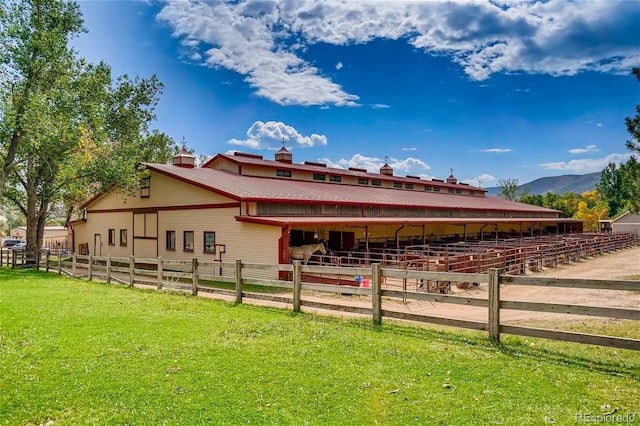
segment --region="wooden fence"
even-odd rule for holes
[[[216,293],[232,297],[238,303],[242,303],[244,298],[290,304],[296,312],[306,307],[360,314],[372,316],[374,323],[380,324],[383,317],[487,331],[492,342],[498,342],[502,333],[629,349],[640,350],[640,340],[629,338],[607,336],[503,324],[500,320],[501,310],[513,310],[558,313],[640,321],[640,309],[589,306],[540,302],[501,300],[500,292],[502,284],[577,289],[600,289],[614,291],[640,291],[640,281],[565,279],[502,275],[499,269],[493,267],[486,273],[460,273],[387,269],[376,263],[366,267],[344,267],[306,266],[297,261],[290,265],[247,264],[239,260],[233,263],[212,261],[204,262],[194,259],[190,262],[128,257],[100,257],[46,253],[36,265],[41,268],[89,280],[97,278],[107,282],[133,286],[138,285],[190,291],[194,296],[200,293]],[[433,281],[488,283],[488,299],[461,296],[415,292],[390,288],[384,284],[385,280],[394,278]],[[431,316],[384,308],[393,301],[424,301],[487,308],[487,321],[479,321]],[[365,276],[371,287],[355,287],[347,285],[332,285],[303,282],[302,276],[315,275]],[[370,297],[369,305],[341,304],[326,298],[302,298],[302,291],[311,291],[347,295],[358,295]],[[290,272],[291,280],[269,279],[264,276],[279,276],[282,271]],[[275,287],[282,290],[276,294],[260,291],[261,287]],[[225,289],[215,286],[215,282],[233,283],[233,289]]]

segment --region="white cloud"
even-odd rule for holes
[[[374,109],[385,109],[392,108],[389,105],[383,104],[373,104],[370,106]]]
[[[341,159],[336,161],[326,158],[319,160],[325,163],[330,167],[346,169],[350,167],[362,168],[372,173],[378,173],[380,168],[386,163],[394,169],[394,174],[401,176],[407,174],[420,176],[422,171],[430,170],[430,166],[421,160],[414,158],[398,159],[392,158],[387,161],[381,158],[365,156],[361,154],[355,154],[349,159]]]
[[[405,151],[415,151],[418,149],[414,147],[406,147],[408,148],[403,148],[400,150]]]
[[[246,131],[247,139],[240,140],[235,138],[228,141],[229,144],[241,146],[256,149],[261,149],[278,146],[284,140],[290,148],[292,143],[304,147],[310,147],[327,144],[327,137],[323,135],[313,134],[309,136],[303,136],[294,128],[281,122],[269,121],[267,122],[257,121]]]
[[[572,2],[561,0],[518,2],[504,1],[494,2],[384,1],[300,0],[285,2],[257,0],[241,0],[230,2],[212,2],[194,0],[187,2],[166,2],[158,15],[158,19],[169,24],[175,37],[180,38],[183,48],[193,50],[192,58],[212,67],[221,67],[241,73],[259,95],[279,104],[356,106],[359,99],[358,95],[348,93],[319,69],[299,55],[312,45],[322,43],[340,46],[366,43],[375,39],[386,39],[406,42],[428,54],[447,55],[473,80],[484,80],[496,73],[537,73],[555,75],[572,75],[585,71],[625,73],[634,66],[640,65],[640,52],[636,35],[640,12],[636,1],[604,1]],[[335,68],[340,70],[342,63],[338,62]]]
[[[469,185],[478,187],[478,186],[482,187],[483,185],[488,186],[486,184],[496,181],[496,179],[494,176],[485,173],[478,176],[474,178],[462,180],[461,182],[469,184]]]
[[[610,162],[619,163],[625,162],[630,158],[631,154],[612,154],[603,158],[595,159],[585,159],[573,160],[566,162],[551,162],[539,164],[540,167],[549,170],[570,171],[578,174],[582,174],[596,172],[603,170]]]
[[[590,152],[595,152],[600,151],[595,147],[597,146],[592,144],[584,148],[578,148],[569,150],[568,152],[574,154],[582,154]]]
[[[343,64],[342,62],[338,62],[335,66],[336,70],[338,70],[342,69],[344,65]]]
[[[481,150],[483,152],[494,153],[498,153],[498,154],[502,153],[511,152],[511,149],[501,148],[491,148],[487,149]]]

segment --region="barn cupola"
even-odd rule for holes
[[[380,169],[380,174],[389,176],[393,176],[393,168],[391,168],[386,162]]]
[[[447,178],[446,182],[450,184],[458,184],[457,179],[453,174],[453,169],[449,169],[451,170],[451,175]]]
[[[173,158],[173,165],[180,167],[187,168],[195,168],[195,156],[188,152],[184,144],[182,148]]]
[[[292,162],[292,155],[290,151],[289,151],[283,146],[275,155],[275,161],[279,161],[278,162],[291,164]]]

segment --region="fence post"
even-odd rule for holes
[[[192,294],[193,296],[197,296],[198,292],[198,259],[194,257],[192,260]]]
[[[111,255],[109,254],[107,255],[106,264],[106,281],[107,283],[111,283]]]
[[[160,290],[163,288],[163,280],[162,282],[163,274],[163,262],[162,257],[158,257],[157,260],[157,289]]]
[[[129,286],[132,287],[134,286],[135,278],[135,260],[133,255],[130,255],[129,266]]]
[[[298,260],[294,260],[293,263],[293,312],[300,312],[301,304],[301,262]]]
[[[242,260],[237,259],[235,263],[235,277],[236,281],[235,285],[236,293],[236,298],[235,302],[241,304],[243,299],[242,290]]]
[[[489,276],[488,301],[489,306],[488,313],[488,329],[490,341],[493,343],[499,343],[500,339],[500,282],[499,269],[496,268],[492,268],[488,270]]]
[[[49,263],[50,259],[50,253],[51,252],[47,251],[45,256],[46,268],[46,272],[48,273],[50,269]]]
[[[377,325],[381,324],[382,320],[382,311],[381,288],[381,265],[378,263],[374,263],[372,266],[372,308],[373,322]]]
[[[88,258],[88,280],[90,281],[92,280],[93,270],[92,268],[93,264],[93,255],[90,254]]]
[[[12,268],[13,270],[16,266],[16,252],[15,250],[11,250],[12,258]]]
[[[58,256],[57,260],[58,266],[58,275],[61,275],[62,271],[62,251],[58,252]]]
[[[76,273],[76,263],[77,261],[76,254],[75,251],[72,255],[72,277],[74,277],[75,279]]]

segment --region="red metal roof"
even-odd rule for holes
[[[485,192],[488,190],[463,184],[451,184],[444,181],[418,180],[414,177],[406,177],[374,173],[370,173],[363,169],[341,169],[311,164],[297,163],[287,163],[259,158],[261,156],[242,154],[238,155],[218,154],[201,166],[204,168],[208,168],[220,159],[224,159],[237,164],[244,165],[251,165],[273,169],[277,168],[287,170],[292,170],[330,174],[388,181],[392,181],[415,184],[419,182],[426,185],[438,186],[446,188],[462,188]]]
[[[534,214],[558,213],[559,211],[510,201],[495,197],[481,197],[429,192],[421,190],[410,190],[310,181],[291,180],[284,178],[271,178],[244,176],[224,171],[206,168],[187,169],[163,164],[146,164],[149,169],[226,196],[237,201],[300,203],[326,203],[346,205],[379,206],[395,206],[399,207],[480,210],[501,212],[503,214],[510,212],[528,212]]]

